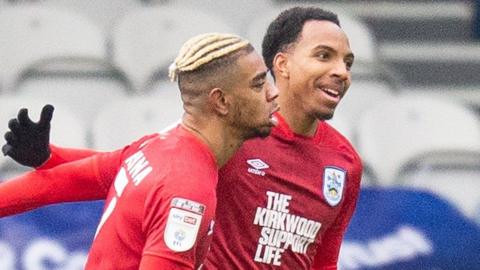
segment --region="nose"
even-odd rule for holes
[[[279,90],[278,89],[274,84],[269,81],[266,82],[267,86],[267,90],[266,93],[267,97],[267,101],[270,102],[276,99],[277,98],[279,94]]]
[[[340,61],[336,61],[335,66],[333,70],[333,75],[337,77],[343,81],[347,81],[348,80],[350,76],[350,72],[348,68],[347,69],[347,64],[342,60],[338,60]]]

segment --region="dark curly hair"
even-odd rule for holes
[[[306,22],[312,20],[321,20],[330,21],[340,26],[338,16],[334,13],[315,7],[293,7],[280,13],[275,20],[271,22],[264,37],[262,44],[262,54],[267,67],[271,70],[273,65],[273,59],[277,53],[285,50],[290,45],[296,42]]]

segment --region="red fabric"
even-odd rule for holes
[[[106,206],[87,260],[86,269],[139,269],[141,261],[146,260],[141,267],[156,267],[156,263],[160,263],[166,267],[153,269],[197,269],[205,258],[211,239],[211,232],[216,204],[215,188],[218,177],[218,169],[214,157],[209,148],[194,136],[179,126],[165,136],[157,134],[147,136],[125,148],[111,153],[95,153],[91,151],[64,150],[53,147],[52,156],[46,164],[37,170],[0,185],[0,215],[10,215],[52,203],[67,201],[102,199],[106,198]],[[182,204],[174,203],[175,198],[189,201]],[[183,218],[173,222],[170,216]],[[186,246],[185,250],[177,250],[182,246]]]
[[[35,169],[40,170],[50,169],[58,165],[68,162],[74,161],[100,153],[100,152],[95,151],[88,149],[61,148],[51,144],[50,147],[51,155],[49,159],[43,164]]]
[[[106,196],[109,186],[108,179],[113,179],[116,173],[117,167],[113,163],[106,167],[101,179],[95,167],[95,165],[100,156],[94,156],[88,159],[84,159],[58,166],[53,170],[43,170],[33,171],[12,179],[0,184],[0,216],[6,216],[23,212],[54,203],[104,199]],[[103,158],[114,159],[119,157],[120,151],[102,154]]]
[[[86,269],[139,269],[141,258],[147,256],[158,257],[175,265],[187,266],[190,270],[196,268],[202,263],[211,240],[211,235],[207,232],[214,217],[216,202],[215,188],[218,176],[216,163],[210,150],[193,135],[179,127],[165,138],[158,136],[143,139],[126,148],[122,153],[121,164],[117,169],[118,173],[108,193],[105,209],[87,260]],[[109,159],[100,159],[97,164],[99,173],[103,171],[113,161]],[[189,203],[182,206],[175,202],[175,198],[187,199]],[[192,223],[199,228],[194,230]]]
[[[307,137],[294,134],[281,116],[277,114],[280,123],[268,138],[248,140],[227,164],[220,170],[217,191],[218,201],[214,238],[204,269],[272,269],[278,267],[282,269],[336,269],[339,249],[345,231],[356,204],[359,191],[362,167],[360,159],[356,152],[347,140],[326,123],[321,122],[314,137]],[[323,190],[326,168],[334,168],[337,173],[345,172],[345,178],[342,197],[338,204],[333,206],[327,200]]]
[[[158,270],[162,269],[177,270],[188,270],[193,269],[189,267],[184,265],[179,265],[179,264],[163,258],[155,256],[151,256],[145,255],[147,256],[143,256],[140,265],[139,270]]]

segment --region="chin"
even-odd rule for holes
[[[332,119],[334,115],[334,112],[333,111],[329,113],[318,113],[316,114],[316,118],[320,120],[326,120],[324,121]]]
[[[271,132],[272,128],[273,127],[268,127],[264,126],[266,127],[261,127],[253,129],[246,137],[245,139],[260,138],[265,138],[269,136]]]
[[[272,128],[270,127],[266,128],[263,128],[257,132],[257,137],[264,138],[268,137],[270,135]]]

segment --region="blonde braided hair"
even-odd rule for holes
[[[171,81],[175,81],[179,72],[189,71],[193,71],[202,66],[216,59],[220,58],[245,47],[250,43],[237,35],[221,33],[206,33],[194,37],[185,42],[176,58],[169,68],[169,77]]]

